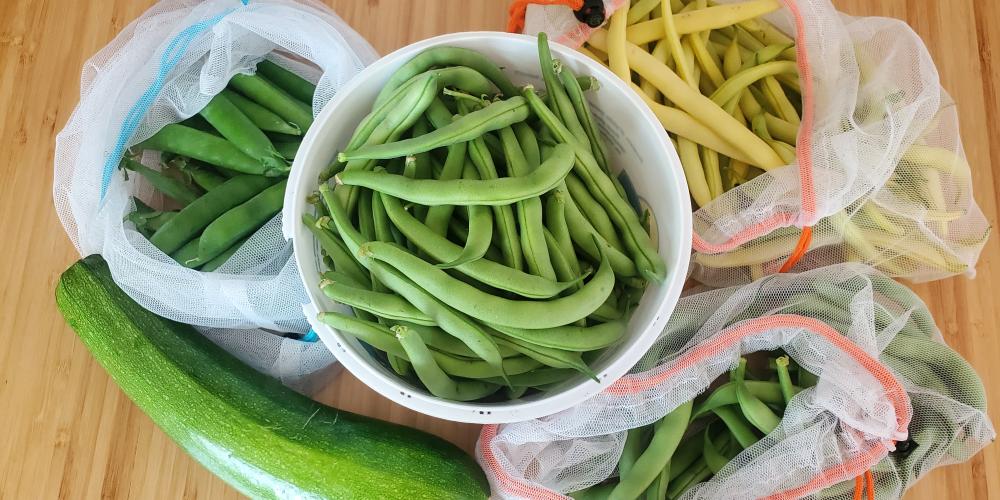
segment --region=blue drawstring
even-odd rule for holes
[[[300,340],[304,342],[315,342],[319,340],[318,336],[312,328],[305,334],[304,334]]]
[[[168,75],[187,51],[190,44],[196,37],[219,22],[235,9],[228,9],[211,18],[194,24],[182,31],[170,41],[160,60],[160,64],[155,79],[129,111],[124,120],[114,148],[107,158],[104,167],[101,186],[100,198],[103,202],[113,175],[124,153],[125,147],[156,98],[162,90]],[[249,0],[240,0],[244,5],[248,5]]]

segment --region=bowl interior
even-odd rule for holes
[[[465,403],[443,400],[397,376],[358,341],[315,320],[316,312],[348,309],[331,301],[318,289],[319,275],[325,268],[315,239],[300,223],[301,214],[312,211],[304,196],[316,190],[318,173],[332,161],[342,146],[346,144],[360,120],[370,111],[374,98],[395,69],[426,48],[439,45],[460,46],[481,51],[505,69],[516,85],[532,84],[542,89],[535,37],[493,32],[474,32],[445,35],[407,46],[377,61],[349,82],[324,109],[304,139],[295,162],[285,201],[284,235],[294,238],[295,259],[311,303],[305,305],[306,314],[321,339],[353,374],[381,394],[411,409],[449,420],[480,423],[520,421],[552,414],[589,398],[623,375],[659,336],[678,299],[687,270],[691,240],[691,210],[687,188],[677,155],[659,123],[638,96],[605,68],[567,47],[552,43],[553,55],[576,74],[596,77],[600,90],[585,93],[602,133],[614,173],[624,170],[642,205],[651,211],[651,231],[669,270],[665,282],[650,284],[631,318],[626,337],[590,363],[600,382],[581,376],[568,380],[551,390],[512,401],[489,403]]]

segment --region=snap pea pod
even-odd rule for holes
[[[437,325],[432,319],[395,294],[378,292],[337,282],[332,280],[324,279],[318,285],[327,297],[339,303],[358,309],[362,309],[382,318],[395,321],[403,321],[415,324],[429,326]]]
[[[251,234],[280,212],[282,208],[287,180],[283,180],[262,191],[249,200],[229,210],[205,227],[200,240],[198,259],[206,262],[219,255],[242,238]]]
[[[184,205],[187,205],[195,201],[200,195],[198,191],[179,180],[166,175],[130,158],[123,158],[122,164],[125,169],[138,173],[144,178],[158,191]]]
[[[210,170],[210,169],[188,163],[183,167],[183,171],[188,174],[197,185],[206,191],[210,191],[215,188],[220,186],[226,182],[228,178]]]
[[[315,95],[316,86],[295,73],[284,68],[269,60],[264,59],[258,63],[256,69],[258,73],[277,86],[301,102],[312,105],[314,93]]]
[[[134,146],[139,149],[149,149],[168,152],[192,158],[220,167],[241,173],[270,176],[286,176],[290,168],[286,165],[279,168],[270,167],[245,154],[224,138],[179,124],[168,124],[151,137]]]
[[[127,220],[131,221],[136,225],[136,229],[148,239],[161,227],[171,219],[177,215],[178,211],[168,211],[162,212],[158,211],[150,214],[141,214],[134,212],[127,216]]]
[[[524,98],[517,96],[492,104],[463,116],[445,126],[419,137],[381,144],[364,146],[354,150],[341,152],[338,156],[339,161],[348,161],[362,159],[385,159],[410,155],[477,138],[488,132],[525,120],[528,116],[528,108]]]
[[[394,90],[412,77],[433,67],[448,66],[465,66],[473,69],[493,82],[505,96],[509,97],[517,95],[517,89],[500,68],[481,53],[470,49],[438,46],[425,50],[399,68],[390,78],[383,87],[375,101],[376,106],[385,101]]]
[[[229,89],[224,89],[221,93],[261,130],[267,132],[279,133],[294,136],[298,136],[302,135],[302,131],[299,127],[288,122],[268,109],[245,97]]]
[[[391,328],[399,342],[406,352],[416,374],[427,389],[435,396],[456,401],[467,401],[479,399],[497,391],[502,386],[479,380],[467,380],[459,381],[451,378],[441,368],[435,360],[431,352],[417,333],[411,331],[404,326],[397,325]]]
[[[237,147],[240,151],[263,164],[267,170],[279,171],[283,169],[288,170],[287,163],[268,138],[247,116],[224,95],[220,93],[214,96],[209,102],[199,113],[204,118],[230,142]]]
[[[310,105],[303,103],[260,75],[235,74],[230,81],[229,85],[252,100],[273,112],[288,122],[296,126],[304,133],[311,125],[313,121],[313,113]]]
[[[287,142],[283,141],[273,143],[276,151],[284,158],[288,160],[294,160],[301,145],[300,141],[292,142]]]
[[[192,240],[170,255],[174,260],[183,266],[192,269],[198,268],[203,262],[199,260],[197,255],[199,242],[198,237],[197,239]]]
[[[264,177],[248,175],[242,175],[231,178],[223,184],[195,200],[185,207],[174,217],[154,233],[150,238],[151,243],[165,253],[171,254],[224,214],[254,197],[273,184],[273,180]]]
[[[682,404],[654,424],[653,436],[649,445],[628,472],[624,475],[609,496],[609,500],[630,500],[635,498],[647,489],[665,467],[676,450],[687,427],[692,408],[693,402],[689,401]]]
[[[490,325],[495,329],[511,337],[537,345],[571,351],[590,351],[604,348],[614,344],[623,337],[626,331],[627,320],[614,320],[588,327],[572,326],[564,326],[542,329],[532,329],[516,328],[499,325]]]
[[[251,236],[247,236],[234,244],[228,249],[212,259],[204,263],[199,269],[201,272],[214,272],[223,265],[228,262],[231,257],[236,253]]]
[[[566,142],[574,146],[574,153],[576,158],[575,169],[587,186],[589,191],[606,210],[619,230],[640,274],[650,281],[662,282],[666,274],[665,263],[658,253],[649,236],[642,227],[637,214],[628,202],[620,196],[612,180],[597,164],[591,152],[578,144],[567,129],[535,93],[530,85],[524,88],[522,94],[532,110],[561,142]]]
[[[366,267],[386,286],[400,295],[411,304],[429,316],[443,329],[460,339],[484,361],[504,374],[501,368],[502,358],[493,339],[475,323],[465,316],[449,307],[405,276],[384,263],[368,258],[367,252],[361,253],[361,246],[381,245],[394,249],[399,247],[383,242],[371,242],[363,243],[360,235],[347,218],[344,208],[333,195],[328,185],[320,185],[320,194],[339,233],[353,254],[362,256],[362,264]],[[442,270],[429,266],[434,270],[444,274]]]
[[[611,293],[614,282],[614,275],[606,257],[602,259],[601,265],[590,281],[574,294],[564,297],[540,301],[514,300],[493,296],[452,277],[442,270],[395,246],[379,242],[369,242],[362,246],[359,255],[386,263],[409,277],[413,282],[444,303],[466,314],[488,323],[519,328],[533,329],[550,328],[565,325],[586,317],[601,305]]]
[[[364,187],[418,204],[431,206],[442,205],[486,205],[495,206],[506,205],[543,194],[559,184],[572,167],[572,151],[567,145],[557,145],[553,154],[543,165],[524,177],[508,177],[478,180],[462,179],[445,180],[429,179],[411,179],[404,176],[378,171],[346,170],[333,177],[338,184]]]
[[[455,269],[490,286],[526,297],[543,299],[553,297],[579,282],[579,277],[573,281],[557,282],[523,272],[486,259],[482,259],[458,265]],[[434,259],[442,262],[452,260],[460,254],[462,248],[444,237],[436,234],[406,211],[397,198],[382,194],[383,202],[390,219],[401,232],[421,250],[425,252]]]

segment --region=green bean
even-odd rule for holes
[[[566,185],[574,204],[582,213],[597,232],[609,245],[624,253],[625,250],[609,217],[603,207],[592,197],[583,183],[577,176],[570,174],[565,179]]]
[[[460,178],[467,162],[466,154],[467,150],[467,143],[458,143],[448,147],[448,153],[441,174],[438,176],[438,180],[443,181],[452,180]],[[447,233],[447,225],[452,216],[455,205],[438,205],[429,207],[425,219],[426,226],[434,233],[443,236]]]
[[[734,406],[720,406],[711,410],[726,424],[730,432],[740,445],[741,447],[746,448],[751,446],[759,440],[751,426],[746,420],[743,415],[737,412]]]
[[[789,358],[786,356],[781,356],[775,360],[779,383],[784,403],[787,405],[794,395],[794,392],[788,368],[789,364]]]
[[[346,170],[335,176],[335,182],[342,185],[364,187],[415,203],[432,206],[441,205],[486,205],[495,206],[508,205],[524,199],[538,196],[555,187],[572,167],[571,151],[567,146],[559,145],[552,157],[528,175],[523,177],[509,177],[479,180],[461,179],[446,180],[426,179],[410,179],[404,176],[377,171]]]
[[[207,262],[227,249],[242,238],[254,232],[282,210],[287,180],[283,180],[262,191],[249,200],[227,211],[205,227],[200,240],[198,257],[203,261]]]
[[[165,253],[174,252],[221,216],[251,199],[272,185],[273,181],[264,177],[243,175],[232,178],[189,204],[150,237],[150,242]]]
[[[515,387],[535,387],[560,383],[572,377],[577,375],[578,371],[571,369],[544,367],[520,374],[510,376],[509,379],[510,384]],[[501,378],[487,379],[495,383],[504,383]]]
[[[538,33],[537,48],[541,71],[551,106],[576,139],[582,144],[586,144],[588,139],[575,110],[556,72],[557,63],[553,61],[545,33]]]
[[[359,193],[358,212],[358,228],[365,241],[375,240],[376,236],[372,200],[375,195],[371,190],[363,190]]]
[[[203,117],[231,143],[245,154],[265,165],[266,169],[276,171],[289,168],[287,163],[273,145],[267,136],[236,106],[223,94],[217,94],[210,101],[199,113]]]
[[[397,295],[390,293],[377,292],[365,288],[355,287],[345,283],[324,279],[319,283],[319,287],[327,297],[336,302],[358,309],[362,309],[382,318],[397,321],[404,321],[415,324],[429,326],[437,325],[433,320]]]
[[[294,142],[274,142],[273,144],[276,150],[281,156],[289,161],[294,160],[301,145],[301,141],[296,141]]]
[[[299,101],[289,94],[261,76],[255,75],[235,74],[230,81],[230,86],[257,103],[273,112],[286,121],[298,127],[304,133],[311,125],[313,121],[313,112],[309,105]]]
[[[431,352],[416,333],[409,331],[406,327],[396,325],[392,329],[407,354],[419,379],[430,392],[437,397],[458,401],[469,401],[479,399],[497,391],[501,386],[487,382],[469,380],[457,381],[448,376],[436,362]]]
[[[298,100],[306,104],[312,104],[316,86],[293,72],[282,67],[267,59],[261,61],[257,64],[256,71],[268,80]]]
[[[703,402],[697,403],[692,414],[692,419],[698,418],[719,407],[738,404],[737,393],[737,384],[733,382],[728,382],[716,388]],[[747,380],[743,383],[755,397],[768,404],[781,404],[784,400],[781,385],[771,382]],[[791,386],[792,395],[802,391],[801,387]]]
[[[229,89],[223,89],[221,93],[261,130],[267,132],[271,132],[284,134],[292,136],[302,136],[302,131],[299,127],[288,122],[268,109],[245,97]]]
[[[316,218],[309,214],[302,214],[302,222],[318,241],[321,247],[334,262],[336,271],[347,276],[356,283],[360,283],[365,288],[372,288],[371,277],[354,257],[344,243],[335,235],[320,226]]]
[[[170,220],[177,215],[178,211],[156,211],[154,212],[141,214],[138,212],[132,212],[125,219],[134,223],[137,230],[141,233],[148,239],[161,227],[166,224]]]
[[[689,400],[669,413],[654,424],[653,436],[649,445],[628,472],[624,475],[609,496],[609,500],[630,500],[635,498],[647,489],[665,467],[676,450],[687,427],[693,403]]]
[[[579,174],[590,192],[605,209],[615,224],[622,232],[625,244],[636,263],[639,273],[651,281],[662,282],[666,274],[665,263],[659,255],[649,236],[643,229],[637,215],[628,202],[618,194],[616,186],[609,176],[599,167],[590,151],[577,144],[572,135],[553,113],[545,106],[529,84],[522,93],[532,110],[561,142],[569,142],[574,148],[576,159],[575,171]]]
[[[422,136],[383,144],[364,146],[354,150],[342,152],[337,156],[340,161],[347,161],[361,159],[384,159],[415,154],[450,145],[455,143],[468,141],[479,137],[486,133],[526,119],[528,115],[528,108],[523,98],[517,96],[506,100],[494,103],[461,117],[449,124]]]
[[[204,261],[199,260],[197,255],[199,243],[199,239],[197,238],[192,240],[170,255],[174,260],[183,266],[192,269],[197,269]]]
[[[432,326],[420,325],[403,321],[394,322],[407,327],[412,331],[417,332],[428,346],[435,350],[440,351],[446,354],[467,358],[475,358],[478,356],[463,343],[437,326]],[[502,358],[521,356],[519,352],[514,350],[507,346],[498,344],[498,348]],[[496,383],[503,383],[502,380]]]
[[[200,195],[200,193],[180,180],[170,177],[159,171],[154,170],[139,162],[130,158],[123,158],[122,163],[124,168],[138,173],[143,177],[157,190],[169,197],[184,205],[187,205],[195,201]]]
[[[567,258],[563,255],[562,251],[554,237],[548,229],[543,227],[543,233],[545,240],[547,249],[554,272],[558,281],[574,281],[579,275],[574,273],[572,268]],[[568,290],[572,291],[580,287],[576,285]]]
[[[604,348],[614,344],[622,338],[626,332],[627,320],[614,320],[588,327],[570,326],[562,326],[543,329],[532,329],[516,328],[499,325],[490,325],[495,329],[509,336],[537,345],[571,351],[590,351]]]
[[[577,282],[557,282],[529,274],[486,259],[480,259],[456,267],[457,270],[488,285],[529,298],[548,298],[557,295]],[[400,231],[419,248],[436,260],[443,262],[453,260],[461,253],[462,248],[443,237],[434,233],[405,210],[398,199],[383,194],[382,198],[389,218]]]
[[[623,478],[630,473],[632,468],[649,444],[650,436],[652,432],[652,425],[638,427],[632,428],[627,431],[626,438],[618,464],[619,478]]]
[[[551,232],[553,239],[558,245],[562,254],[574,275],[580,275],[581,269],[571,237],[565,215],[566,204],[568,193],[563,185],[550,192],[546,201],[544,217],[547,229]]]
[[[745,417],[752,425],[766,435],[773,431],[780,423],[780,418],[764,403],[753,395],[747,387],[745,383],[744,378],[746,367],[746,358],[741,358],[737,369],[735,378],[737,398],[739,406]]]
[[[379,242],[369,242],[361,248],[361,255],[386,263],[406,274],[415,283],[446,304],[466,314],[488,323],[519,328],[535,329],[548,328],[565,325],[586,317],[603,303],[611,292],[614,284],[614,275],[606,257],[602,259],[600,267],[591,280],[578,291],[570,296],[540,301],[513,300],[494,296],[483,292],[450,276],[442,270],[394,246]]]
[[[730,443],[723,433],[722,445],[718,448],[714,443],[710,432],[711,428],[711,424],[709,424],[703,433],[703,458],[707,466],[713,474],[717,474],[732,458],[727,456],[719,448],[728,449]]]
[[[545,240],[543,220],[543,209],[541,199],[537,197],[533,197],[518,202],[516,211],[522,252],[529,271],[533,274],[554,280],[557,278]],[[507,159],[509,175],[513,177],[520,177],[528,175],[535,170],[541,170],[541,166],[531,165],[525,157],[515,133],[511,127],[506,127],[500,130],[501,143]],[[569,158],[569,148],[566,148],[567,158]],[[567,159],[566,163],[572,162]]]
[[[491,366],[505,373],[501,368],[502,360],[496,344],[490,336],[471,320],[446,305],[395,269],[360,252],[361,246],[382,245],[395,249],[399,247],[383,242],[372,242],[362,243],[360,235],[350,224],[343,207],[326,185],[320,185],[320,193],[342,238],[353,254],[363,256],[362,262],[375,276],[381,282],[431,318],[443,329],[460,339],[482,359]],[[444,271],[439,270],[428,264],[433,269],[444,274]],[[416,259],[425,264],[422,260]]]
[[[230,246],[231,247],[214,258],[206,262],[198,269],[203,272],[214,272],[231,258],[243,245],[251,236],[248,236]]]
[[[395,105],[374,128],[365,140],[363,145],[378,145],[390,141],[395,141],[411,128],[437,96],[437,87],[438,75],[434,73],[428,73],[416,81],[400,98]],[[354,208],[357,198],[357,190],[351,187],[339,188],[337,196],[345,205],[349,212]],[[343,171],[370,170],[376,162],[370,160],[356,160],[347,162]]]
[[[197,165],[187,163],[182,168],[184,172],[190,176],[194,183],[206,191],[210,191],[215,188],[220,186],[226,182],[228,178],[223,176],[208,168]]]
[[[383,87],[375,101],[376,106],[385,101],[394,90],[412,77],[433,67],[444,66],[464,66],[475,70],[493,82],[505,96],[510,97],[517,94],[517,89],[498,66],[482,54],[476,51],[464,48],[439,46],[425,50],[399,68],[390,78]]]
[[[612,322],[620,319],[624,316],[623,311],[619,310],[617,305],[618,301],[618,297],[613,292],[604,303],[589,316],[589,318],[596,319],[603,322]]]
[[[565,216],[569,232],[573,242],[585,253],[593,259],[599,258],[600,249],[595,240],[605,247],[604,252],[616,274],[621,277],[629,277],[636,276],[638,271],[635,264],[630,257],[610,246],[584,216],[571,198],[564,198]]]
[[[493,230],[493,217],[488,207],[480,205],[471,205],[469,209],[468,236],[462,252],[454,260],[437,264],[438,268],[445,269],[453,268],[484,257],[490,247]]]
[[[280,168],[272,168],[245,154],[227,140],[217,136],[178,124],[168,124],[151,137],[136,145],[135,148],[164,151],[190,157],[220,167],[242,173],[258,175],[277,176],[287,175],[290,168],[286,165]]]
[[[703,456],[703,440],[687,439],[682,442],[672,457],[670,462],[669,481],[672,482],[680,476]]]
[[[412,364],[408,361],[402,358],[387,354],[386,356],[389,365],[396,374],[403,377],[409,376],[412,371]]]
[[[575,500],[606,500],[610,492],[614,487],[616,483],[607,483],[595,485],[579,491],[566,494]]]
[[[581,373],[598,382],[600,381],[595,374],[582,359],[580,353],[553,348],[540,346],[495,332],[494,338],[498,345],[503,345],[539,362],[546,366],[553,368],[563,368],[572,369]]]
[[[585,90],[580,84],[579,80],[568,67],[562,66],[559,75],[561,80],[589,141],[592,153],[601,169],[610,174],[610,169],[605,146],[590,110],[588,102],[583,94]]]
[[[681,495],[693,486],[707,479],[711,476],[711,471],[702,457],[697,460],[694,464],[678,476],[676,481],[672,481],[667,491],[667,497],[672,499],[681,497]]]

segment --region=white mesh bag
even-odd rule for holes
[[[294,378],[309,366],[330,364],[332,356],[291,368],[282,350],[312,351],[312,347],[256,329],[303,333],[309,329],[300,305],[307,301],[292,258],[291,244],[282,237],[279,215],[259,230],[223,266],[209,273],[186,269],[149,243],[124,217],[134,209],[132,195],[155,207],[163,205],[140,175],[125,177],[116,168],[126,148],[147,138],[165,125],[195,115],[237,72],[249,73],[264,56],[318,84],[312,108],[317,114],[343,84],[377,56],[371,46],[325,6],[311,1],[273,0],[208,0],[164,0],[152,7],[84,65],[80,101],[64,129],[57,135],[54,180],[54,200],[60,220],[81,255],[101,254],[108,263],[116,283],[142,306],[164,317],[221,332],[233,329],[247,330],[221,343],[239,356],[256,359],[255,368]]]
[[[962,148],[955,105],[939,81],[938,72],[922,40],[902,21],[887,18],[853,17],[838,13],[828,0],[774,0],[779,9],[763,17],[795,40],[802,98],[802,122],[796,142],[797,162],[773,170],[725,193],[697,211],[694,218],[692,277],[714,287],[745,283],[783,268],[799,271],[851,260],[867,263],[890,275],[923,282],[958,274],[970,274],[989,233],[989,225],[973,199],[970,169]],[[576,46],[583,41],[576,31],[553,21],[554,12],[565,7],[528,7],[525,23],[527,33],[556,29],[554,39]]]
[[[871,472],[874,498],[899,498],[908,486],[935,466],[967,460],[996,436],[987,415],[983,385],[973,370],[943,342],[925,306],[914,294],[868,266],[844,263],[795,275],[773,275],[748,285],[698,293],[682,298],[660,339],[632,371],[601,394],[573,408],[542,419],[484,427],[476,452],[499,498],[565,498],[564,494],[590,487],[614,475],[628,429],[648,425],[699,394],[746,353],[782,348],[801,366],[818,375],[818,383],[792,397],[776,430],[737,455],[711,479],[686,492],[685,499],[818,498],[853,499],[856,478]]]

